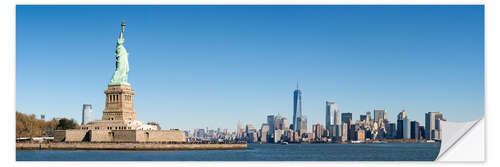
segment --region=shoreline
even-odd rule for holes
[[[328,141],[330,142],[322,141],[302,142],[290,142],[266,143],[259,143],[261,142],[251,143],[254,144],[301,144],[364,144],[362,143],[371,144],[390,143],[418,143],[431,144],[440,143],[440,141],[432,140],[424,140],[406,139],[386,139],[382,140],[376,140],[356,141],[346,141],[342,142],[338,141]]]
[[[86,142],[78,143],[67,143],[61,142],[59,143],[16,143],[16,150],[134,150],[138,151],[149,150],[233,150],[248,149],[248,145],[243,143],[227,144],[171,144],[149,143],[84,143]]]

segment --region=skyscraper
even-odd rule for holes
[[[305,133],[307,133],[307,118],[304,116],[299,117],[297,118],[297,122],[298,126],[297,125],[297,130],[299,133],[299,135],[301,135]]]
[[[330,135],[330,137],[337,137],[340,133],[339,129],[341,124],[341,121],[340,112],[335,102],[332,102],[326,101],[326,118],[325,127],[328,131]]]
[[[287,119],[288,118],[282,117],[280,123],[280,128],[281,130],[285,130],[285,131],[289,129],[289,123]]]
[[[403,137],[403,129],[404,129],[403,125],[404,123],[402,118],[401,120],[397,120],[397,124],[396,135],[396,139],[402,139]]]
[[[440,139],[440,122],[438,121],[443,120],[444,122],[443,114],[439,112],[429,112],[425,114],[425,133],[426,139]]]
[[[387,120],[387,114],[385,109],[379,110],[375,109],[374,112],[374,120],[375,122],[379,122],[380,119],[385,120]]]
[[[84,125],[91,121],[92,121],[92,108],[91,104],[83,104],[82,115],[82,125]]]
[[[397,119],[398,120],[402,120],[406,117],[407,117],[405,109],[404,109],[398,114]]]
[[[389,123],[387,126],[387,134],[389,138],[395,138],[397,135],[396,124],[394,123]]]
[[[419,126],[419,122],[415,121],[411,121],[411,139],[414,139],[419,140],[421,135],[420,132]]]
[[[340,112],[338,109],[334,111],[333,114],[334,114],[333,117],[333,127],[334,125],[337,129],[337,134],[338,132],[338,134],[340,134],[338,130],[340,128],[341,128],[342,123],[341,122]]]
[[[314,135],[315,139],[316,140],[320,140],[324,133],[324,129],[322,125],[318,123],[319,124],[316,124],[312,125],[312,131]]]
[[[247,134],[248,135],[251,133],[256,133],[256,130],[253,125],[249,124],[247,124],[245,130],[245,131]]]
[[[340,112],[337,108],[335,111],[334,109],[333,116],[333,125],[341,125],[341,121]]]
[[[243,134],[244,129],[242,124],[239,120],[238,122],[236,130],[237,128],[237,134],[236,134],[238,139],[243,138],[244,135]]]
[[[406,117],[407,119],[406,111],[404,109],[398,114],[397,119],[397,129],[396,138],[400,138],[399,139],[403,138],[403,129],[404,129],[403,125],[404,123],[403,121]]]
[[[293,94],[294,94],[293,101],[294,102],[293,105],[293,130],[297,131],[298,129],[297,130],[298,125],[297,118],[302,116],[302,93],[299,89],[298,84],[297,82],[297,87]]]
[[[408,117],[405,117],[403,120],[403,138],[406,139],[410,139],[411,137],[411,129],[410,125],[411,127],[410,120],[409,121]]]
[[[282,130],[275,130],[274,135],[273,133],[274,139],[274,143],[277,143],[281,141],[281,139],[283,132]]]
[[[343,142],[347,141],[348,137],[348,125],[345,123],[341,123],[340,128],[339,140]]]
[[[335,111],[338,111],[338,108],[335,102],[332,102],[326,101],[326,111],[325,124],[325,128],[328,129],[330,128],[330,126],[334,125],[334,119]]]
[[[260,140],[262,143],[266,143],[268,140],[267,141],[269,134],[268,136],[269,130],[269,125],[264,123],[265,124],[262,124],[260,132],[261,133],[260,136]]]
[[[267,123],[269,127],[269,134],[274,134],[275,120],[275,116],[273,115],[268,115],[267,118]]]
[[[342,124],[346,124],[347,128],[347,133],[346,135],[348,140],[352,139],[351,138],[351,131],[352,117],[352,113],[348,112],[349,113],[342,113],[341,116],[341,120]]]
[[[278,116],[277,114],[274,118],[274,122],[273,126],[274,125],[273,129],[277,130],[280,129],[281,122],[281,118],[282,118],[280,114],[278,112]]]
[[[425,133],[425,126],[419,126],[419,132],[421,136],[421,139],[425,139],[426,138]]]
[[[370,122],[372,119],[371,114],[372,113],[368,111],[367,113],[366,111],[366,118],[367,122]]]
[[[349,127],[352,123],[352,113],[348,113],[350,112],[346,113],[342,113],[341,116],[341,122],[344,123],[346,123]]]

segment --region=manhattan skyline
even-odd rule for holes
[[[116,24],[123,20],[127,21],[126,47],[130,53],[130,66],[129,81],[138,92],[135,96],[135,107],[139,120],[159,122],[163,129],[226,128],[233,129],[239,121],[259,127],[267,115],[279,114],[289,119],[293,118],[293,92],[298,80],[302,94],[302,114],[308,117],[308,125],[325,122],[325,100],[336,102],[341,113],[349,112],[358,115],[377,109],[386,109],[392,123],[400,111],[405,108],[410,119],[424,122],[424,113],[435,111],[443,112],[451,123],[478,120],[484,114],[484,25],[483,6],[255,6],[37,6],[17,6],[16,46],[16,109],[24,113],[40,115],[45,114],[49,120],[53,117],[70,117],[80,122],[82,104],[92,104],[94,121],[102,116],[105,96],[103,92],[113,73]],[[125,9],[128,13],[118,13],[112,11]]]

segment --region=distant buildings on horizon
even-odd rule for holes
[[[446,121],[441,112],[429,112],[425,114],[425,126],[416,121],[409,118],[404,108],[397,116],[397,120],[394,124],[388,120],[388,112],[384,109],[373,109],[373,119],[370,111],[360,115],[358,120],[353,123],[353,116],[351,112],[341,113],[337,103],[330,101],[326,101],[325,116],[325,126],[318,123],[312,125],[312,132],[307,132],[307,119],[302,112],[302,93],[298,86],[293,93],[293,122],[289,125],[286,118],[279,115],[267,115],[267,122],[262,124],[260,129],[254,128],[253,125],[246,125],[246,130],[243,132],[241,123],[238,124],[237,129],[234,135],[234,140],[243,140],[252,143],[260,142],[265,143],[296,142],[346,142],[350,141],[357,142],[364,142],[368,140],[400,139],[413,140],[441,140],[441,130],[440,121]],[[250,126],[251,130],[248,130]]]

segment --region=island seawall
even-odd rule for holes
[[[248,148],[247,144],[243,143],[227,144],[173,144],[151,143],[82,143],[67,143],[62,142],[58,143],[16,143],[16,149],[23,150],[225,150],[246,149]]]

